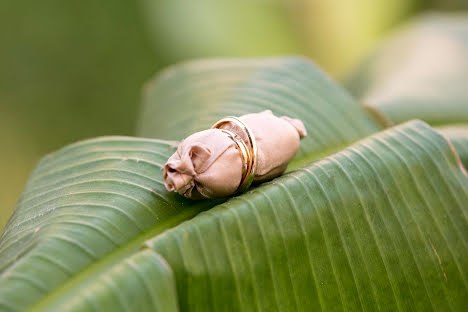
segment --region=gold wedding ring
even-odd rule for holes
[[[243,121],[236,117],[232,116],[228,116],[217,121],[211,128],[219,129],[225,133],[234,141],[243,161],[243,172],[241,181],[235,193],[240,193],[244,192],[249,188],[253,181],[256,173],[257,165],[257,145],[252,131]],[[236,126],[245,134],[247,141],[244,140],[241,135],[238,134],[231,130],[224,129],[223,126],[230,123]]]

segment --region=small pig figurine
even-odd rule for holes
[[[220,129],[209,129],[192,134],[180,143],[177,150],[168,160],[165,165],[163,174],[165,187],[170,191],[175,191],[184,196],[191,199],[214,198],[225,197],[236,193],[243,178],[243,158],[232,137]],[[258,183],[270,180],[282,174],[298,150],[300,139],[306,136],[306,129],[301,121],[284,116],[276,118],[270,110],[244,115],[239,118],[251,131],[255,139],[257,147],[257,162],[256,171],[253,181]],[[247,140],[246,134],[238,131],[235,126],[227,124],[222,128],[232,131],[245,141]]]

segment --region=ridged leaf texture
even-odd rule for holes
[[[379,133],[380,127],[352,98],[309,61],[299,58],[277,58],[262,60],[219,60],[188,63],[168,70],[146,86],[140,128],[140,135],[178,140],[194,131],[205,129],[220,117],[270,109],[276,114],[301,118],[310,135],[301,142],[301,148],[288,174],[226,201],[191,201],[166,191],[162,182],[162,165],[175,148],[177,142],[125,137],[108,137],[89,140],[66,147],[44,158],[33,172],[0,241],[0,310],[11,311],[122,311],[273,310],[290,311],[318,309],[327,310],[459,310],[467,304],[466,264],[468,228],[467,221],[468,179],[452,146],[439,134],[424,123],[417,121]],[[458,140],[455,149],[465,146],[462,140]],[[334,152],[329,158],[316,160]]]
[[[162,166],[174,149],[173,142],[121,137],[92,139],[72,145],[44,158],[33,172],[1,238],[0,247],[0,310],[21,311],[62,284],[84,268],[107,255],[112,259],[112,251],[118,250],[121,254],[131,253],[138,249],[138,244],[132,243],[133,240],[141,241],[150,236],[151,230],[158,232],[167,227],[178,218],[190,216],[215,204],[210,201],[193,202],[166,191],[162,181]]]
[[[165,230],[224,200],[193,202],[165,190],[162,181],[162,165],[175,150],[176,142],[122,137],[103,137],[73,144],[45,157],[33,172],[0,241],[0,309],[19,312],[41,300],[51,303],[57,297],[65,296],[67,301],[77,300],[69,289],[90,284],[111,267],[135,252],[145,239]],[[179,140],[193,131],[208,127],[220,116],[271,109],[276,113],[300,117],[306,124],[309,133],[296,160],[296,166],[336,150],[380,129],[358,104],[340,87],[333,82],[311,62],[301,58],[277,58],[264,60],[219,60],[188,63],[169,70],[147,85],[141,131],[146,135]]]
[[[123,265],[140,261],[138,276],[146,276],[147,287],[137,296],[138,302],[148,300],[147,292],[159,293],[151,287],[176,287],[178,308],[183,311],[307,311],[320,310],[463,311],[468,293],[467,283],[468,225],[467,219],[468,179],[450,145],[441,135],[422,122],[415,121],[372,136],[338,153],[295,171],[226,202],[148,240],[145,248],[123,261]],[[81,284],[71,288],[65,295],[38,307],[42,309],[88,311],[97,306],[129,311],[126,307],[134,301],[133,293],[120,291],[136,276],[134,270],[123,270],[120,274],[128,274],[126,279],[116,280],[112,271],[89,283],[87,289],[99,288],[100,296],[82,294]],[[159,265],[153,264],[158,256],[172,269],[175,284],[166,278],[151,282],[151,277]],[[151,311],[155,305],[148,304],[142,311]],[[174,296],[167,295],[166,300],[173,302]],[[76,297],[71,305],[67,298]],[[115,298],[125,303],[116,305]],[[110,298],[108,305],[101,304]]]
[[[372,136],[341,152],[268,183],[245,195],[231,200],[197,216],[193,219],[150,240],[147,245],[165,258],[175,272],[181,310],[200,311],[248,311],[252,310],[275,311],[355,310],[422,311],[462,311],[467,305],[468,241],[468,176],[460,169],[458,159],[445,139],[422,122],[415,121]]]

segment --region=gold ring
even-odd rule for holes
[[[258,153],[255,138],[252,131],[243,121],[236,117],[232,116],[228,116],[217,121],[211,128],[220,129],[230,137],[234,141],[243,161],[243,172],[241,181],[235,193],[240,193],[245,192],[249,188],[253,181],[256,173],[257,165],[257,157]],[[238,134],[226,129],[223,129],[222,126],[230,122],[237,126],[240,130],[244,132],[247,139],[247,142]]]

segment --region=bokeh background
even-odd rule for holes
[[[159,69],[182,60],[201,57],[230,56],[234,57],[297,54],[309,56],[337,80],[343,80],[367,53],[384,38],[414,16],[428,10],[445,11],[468,10],[468,0],[196,0],[141,0],[135,1],[113,0],[1,0],[0,6],[0,231],[8,220],[29,174],[40,157],[74,141],[90,137],[106,135],[133,135],[136,124],[142,84]]]

